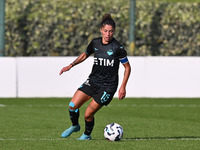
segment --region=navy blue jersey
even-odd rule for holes
[[[104,88],[110,91],[115,91],[117,90],[118,82],[118,78],[119,62],[125,63],[128,62],[127,55],[127,53],[123,46],[114,38],[113,38],[111,42],[107,44],[103,44],[102,42],[102,38],[100,37],[101,38],[96,38],[91,41],[86,50],[86,54],[89,55],[94,54],[94,62],[91,74],[89,76],[89,80],[93,83],[101,88]]]

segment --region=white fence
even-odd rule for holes
[[[75,91],[87,78],[92,69],[93,61],[93,57],[89,57],[87,60],[71,69],[70,71],[65,73],[60,76],[59,73],[62,68],[75,60],[76,57],[16,57],[18,58],[10,57],[0,57],[0,97],[72,97]],[[129,57],[129,61],[132,67],[131,75],[127,87],[127,97],[200,97],[200,57]],[[123,76],[123,66],[120,65],[120,84]],[[117,98],[117,92],[115,96]]]

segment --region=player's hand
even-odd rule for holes
[[[60,72],[59,75],[60,75],[64,72],[69,71],[72,67],[72,65],[68,65],[70,66],[63,67]]]
[[[126,90],[125,87],[120,87],[118,94],[118,99],[121,100],[124,98],[125,98],[126,94]]]

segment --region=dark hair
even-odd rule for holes
[[[115,23],[110,14],[105,14],[103,17],[103,18],[100,24],[100,28],[102,28],[104,25],[108,24],[106,25],[111,25],[115,30]]]

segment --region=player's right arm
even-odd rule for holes
[[[82,62],[86,59],[87,59],[89,55],[85,54],[87,53],[86,52],[82,53],[77,59],[74,60],[76,61],[74,61],[69,65],[65,67],[62,68],[59,74],[60,75],[64,72],[68,71],[74,66]]]

